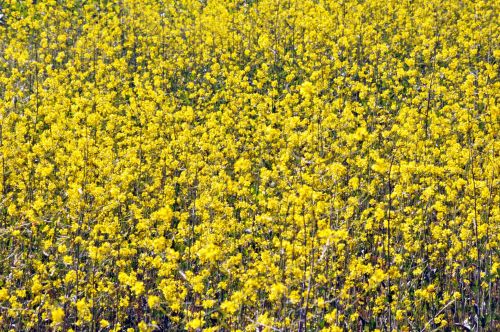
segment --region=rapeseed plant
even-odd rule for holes
[[[256,0],[32,1],[3,0],[0,5],[0,329],[44,331],[153,331],[176,330],[207,331],[353,331],[495,330],[499,328],[500,228],[499,159],[499,1]]]

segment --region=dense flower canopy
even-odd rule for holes
[[[1,1],[0,14],[0,330],[129,331],[183,330],[200,331],[356,331],[494,330],[498,327],[500,302],[500,159],[499,2],[462,0],[73,0]]]

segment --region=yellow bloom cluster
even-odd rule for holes
[[[119,0],[28,1],[1,0],[0,4],[0,330],[129,331],[189,330],[194,331],[405,331],[465,328],[495,331],[500,309],[500,108],[500,48],[499,1],[445,0]]]

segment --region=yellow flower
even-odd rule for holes
[[[136,296],[138,296],[144,293],[145,290],[144,283],[140,281],[136,281],[132,286],[131,288],[133,292],[134,292]]]
[[[63,309],[59,307],[55,307],[57,308],[53,308],[51,312],[52,321],[53,325],[56,325],[62,323],[64,319],[65,314]]]
[[[9,294],[7,289],[5,288],[0,288],[0,301],[4,301],[8,299],[9,298]]]
[[[196,319],[192,319],[187,325],[188,329],[192,329],[195,330],[200,328],[203,327],[205,321],[199,318],[194,318]]]
[[[286,286],[281,283],[275,283],[277,284],[273,284],[270,289],[269,298],[272,301],[276,301],[280,300],[287,290]]]
[[[100,327],[103,329],[107,328],[110,324],[109,321],[108,321],[104,319],[103,319],[101,320],[100,321]]]
[[[148,297],[148,305],[150,308],[154,308],[158,306],[160,303],[160,298],[157,296],[151,295],[149,296]]]

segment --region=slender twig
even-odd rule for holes
[[[426,331],[427,328],[430,323],[438,316],[442,313],[452,304],[457,300],[454,299],[449,302],[436,313],[424,326],[424,328],[419,332],[423,332]]]

